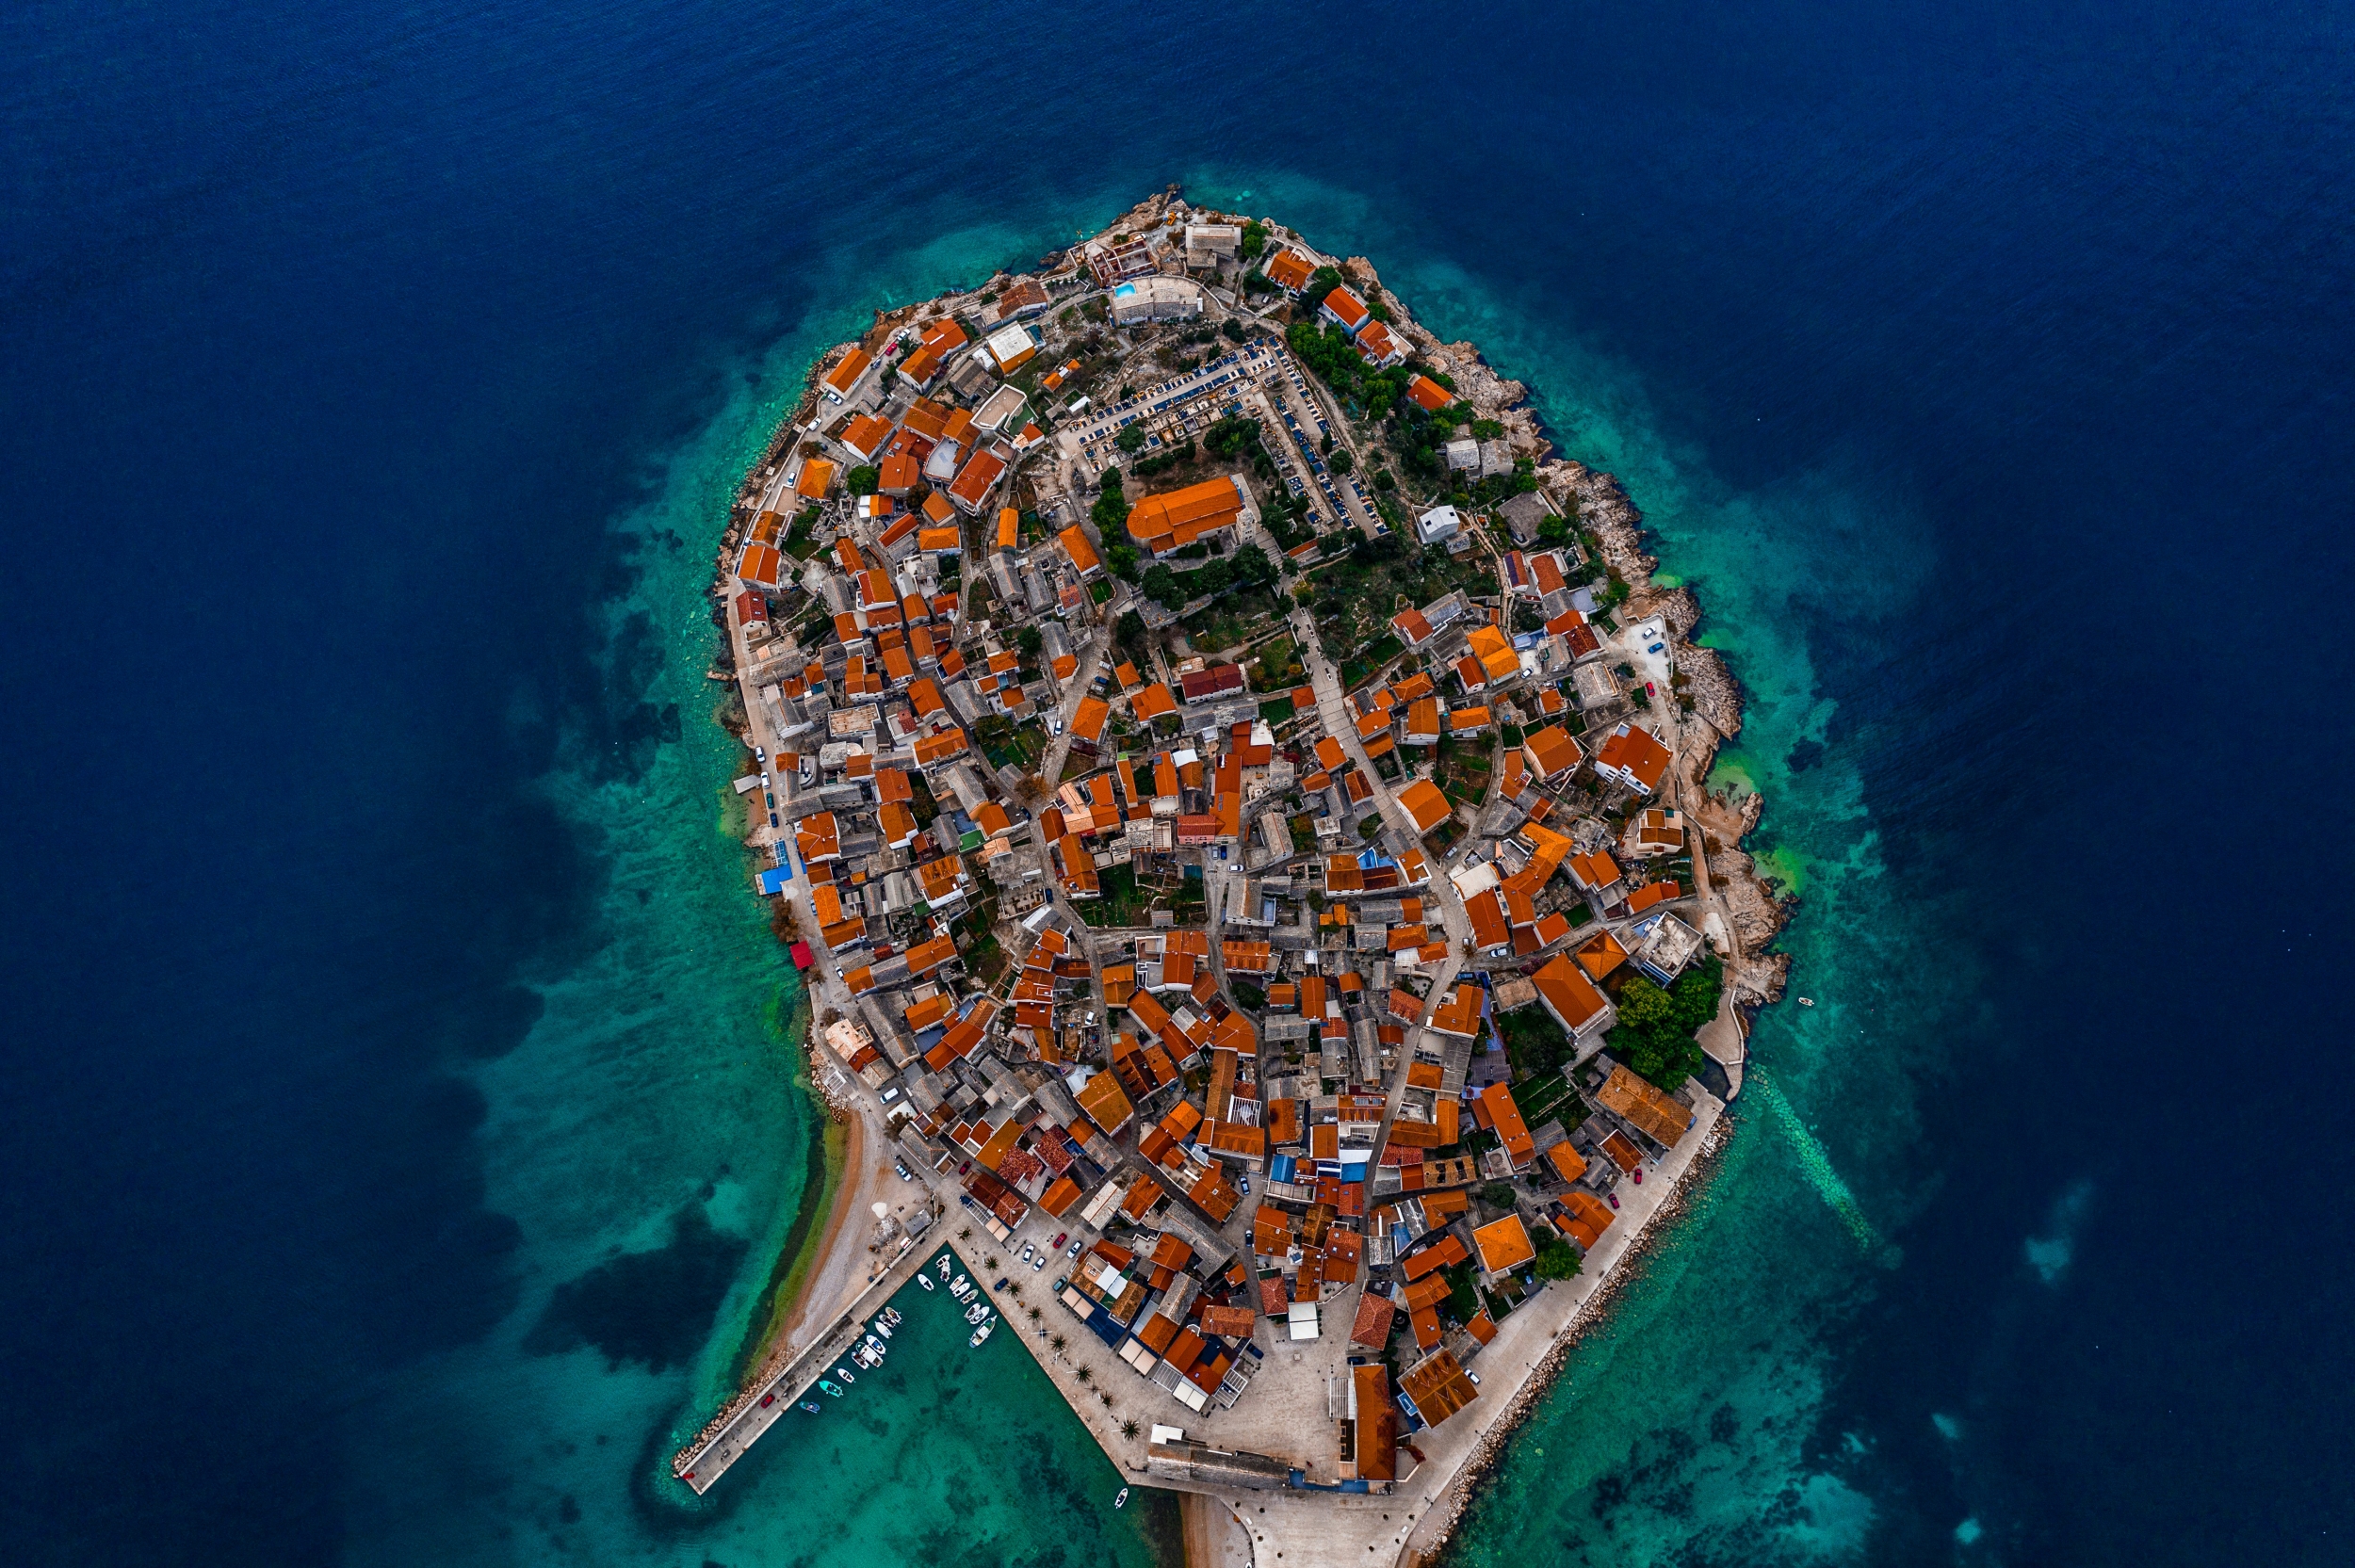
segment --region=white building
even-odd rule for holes
[[[1204,292],[1199,285],[1181,279],[1155,276],[1129,280],[1116,285],[1110,294],[1113,322],[1126,326],[1167,320],[1191,319],[1203,314]]]
[[[1417,520],[1418,539],[1425,545],[1442,542],[1458,535],[1462,528],[1462,519],[1456,509],[1450,505],[1441,505],[1425,511]]]
[[[1010,323],[990,334],[984,341],[984,348],[1001,374],[1010,374],[1037,353],[1040,339],[1034,329],[1020,323]]]

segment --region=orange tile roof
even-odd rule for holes
[[[1233,525],[1240,516],[1242,498],[1236,480],[1221,477],[1176,491],[1145,496],[1131,511],[1127,524],[1129,533],[1156,556],[1193,544],[1210,532]]]
[[[1574,1032],[1591,1021],[1608,1005],[1605,998],[1568,957],[1557,954],[1532,977],[1543,1002],[1566,1028]]]
[[[1501,1082],[1486,1086],[1477,1099],[1485,1119],[1499,1137],[1515,1169],[1519,1170],[1527,1164],[1534,1152],[1532,1140],[1518,1106],[1507,1086]]]
[[[1474,1230],[1473,1237],[1485,1271],[1500,1272],[1535,1260],[1535,1251],[1520,1216],[1512,1214]]]
[[[1430,781],[1418,779],[1398,794],[1399,804],[1407,812],[1419,833],[1429,833],[1452,815],[1452,808],[1443,794]]]
[[[1099,570],[1101,565],[1099,557],[1080,524],[1073,524],[1063,530],[1057,537],[1076,571],[1083,577]]]
[[[852,388],[872,362],[872,357],[864,348],[853,347],[824,379],[824,385],[838,394],[845,394]]]
[[[1284,289],[1296,291],[1307,284],[1314,271],[1309,262],[1296,251],[1287,247],[1265,265],[1264,274]]]
[[[1178,706],[1165,683],[1156,682],[1146,687],[1130,699],[1131,711],[1140,721],[1148,721],[1162,716],[1175,716]]]
[[[1604,741],[1595,756],[1598,768],[1615,770],[1647,791],[1656,788],[1670,760],[1670,752],[1648,732],[1632,724],[1619,724]]]
[[[812,458],[804,461],[796,479],[795,492],[797,495],[809,499],[822,499],[831,487],[835,477],[835,464],[826,459]]]

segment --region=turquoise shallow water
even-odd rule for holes
[[[1174,1530],[1174,1509],[1165,1495],[1136,1488],[1124,1510],[1112,1506],[1124,1479],[1041,1377],[1021,1339],[1040,1340],[1042,1329],[1002,1318],[983,1346],[971,1348],[964,1310],[944,1288],[927,1292],[910,1284],[892,1301],[903,1315],[882,1367],[858,1373],[840,1399],[813,1395],[822,1414],[790,1413],[682,1522],[701,1550],[726,1560],[845,1568],[872,1563],[1064,1563],[1151,1568],[1156,1532]],[[1069,1330],[1068,1316],[1031,1289],[1048,1332]]]

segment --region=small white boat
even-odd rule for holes
[[[934,1291],[935,1287],[931,1277],[920,1272],[918,1276],[918,1283],[928,1292]]]
[[[886,1305],[883,1313],[883,1317],[891,1325],[895,1327],[901,1325],[903,1320],[902,1316],[893,1307]]]
[[[1113,1506],[1117,1510],[1124,1508],[1129,1494],[1129,1488],[1123,1486],[1116,1495]]]
[[[845,1383],[853,1383],[855,1380],[854,1376],[844,1366],[837,1366],[834,1374]]]
[[[971,1324],[978,1324],[990,1315],[990,1309],[986,1303],[977,1302],[965,1316],[967,1322]]]
[[[973,1288],[967,1277],[960,1272],[951,1284],[952,1292],[960,1294]]]
[[[950,1277],[951,1266],[950,1256],[945,1253],[936,1261],[940,1278],[946,1282]]]
[[[1796,998],[1799,1004],[1804,1007],[1812,1008],[1815,1004],[1812,998],[1802,995]]]
[[[879,1359],[887,1354],[887,1346],[870,1334],[864,1341],[864,1347]]]
[[[970,1338],[968,1342],[969,1348],[977,1348],[988,1338],[995,1325],[995,1317],[983,1323]]]
[[[892,1331],[891,1326],[879,1317],[871,1325],[874,1334],[887,1339],[891,1336]]]

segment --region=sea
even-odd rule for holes
[[[748,886],[705,589],[728,498],[817,354],[886,308],[1032,262],[1158,188],[1294,222],[1526,384],[1562,452],[1619,475],[1748,694],[1719,783],[1765,796],[1760,861],[1791,897],[1792,998],[1761,1016],[1729,1148],[1477,1489],[1447,1558],[1466,1564],[2342,1564],[2355,1560],[2347,1046],[2350,525],[2355,525],[2355,39],[2344,6],[1869,4],[1160,7],[153,4],[22,3],[0,16],[0,644],[8,694],[0,733],[0,1560],[14,1565],[1173,1563],[1175,1510],[1146,1489],[1132,1503],[1011,1334],[972,1352],[944,1321],[695,1500],[664,1463],[723,1397],[815,1167],[795,981]]]

